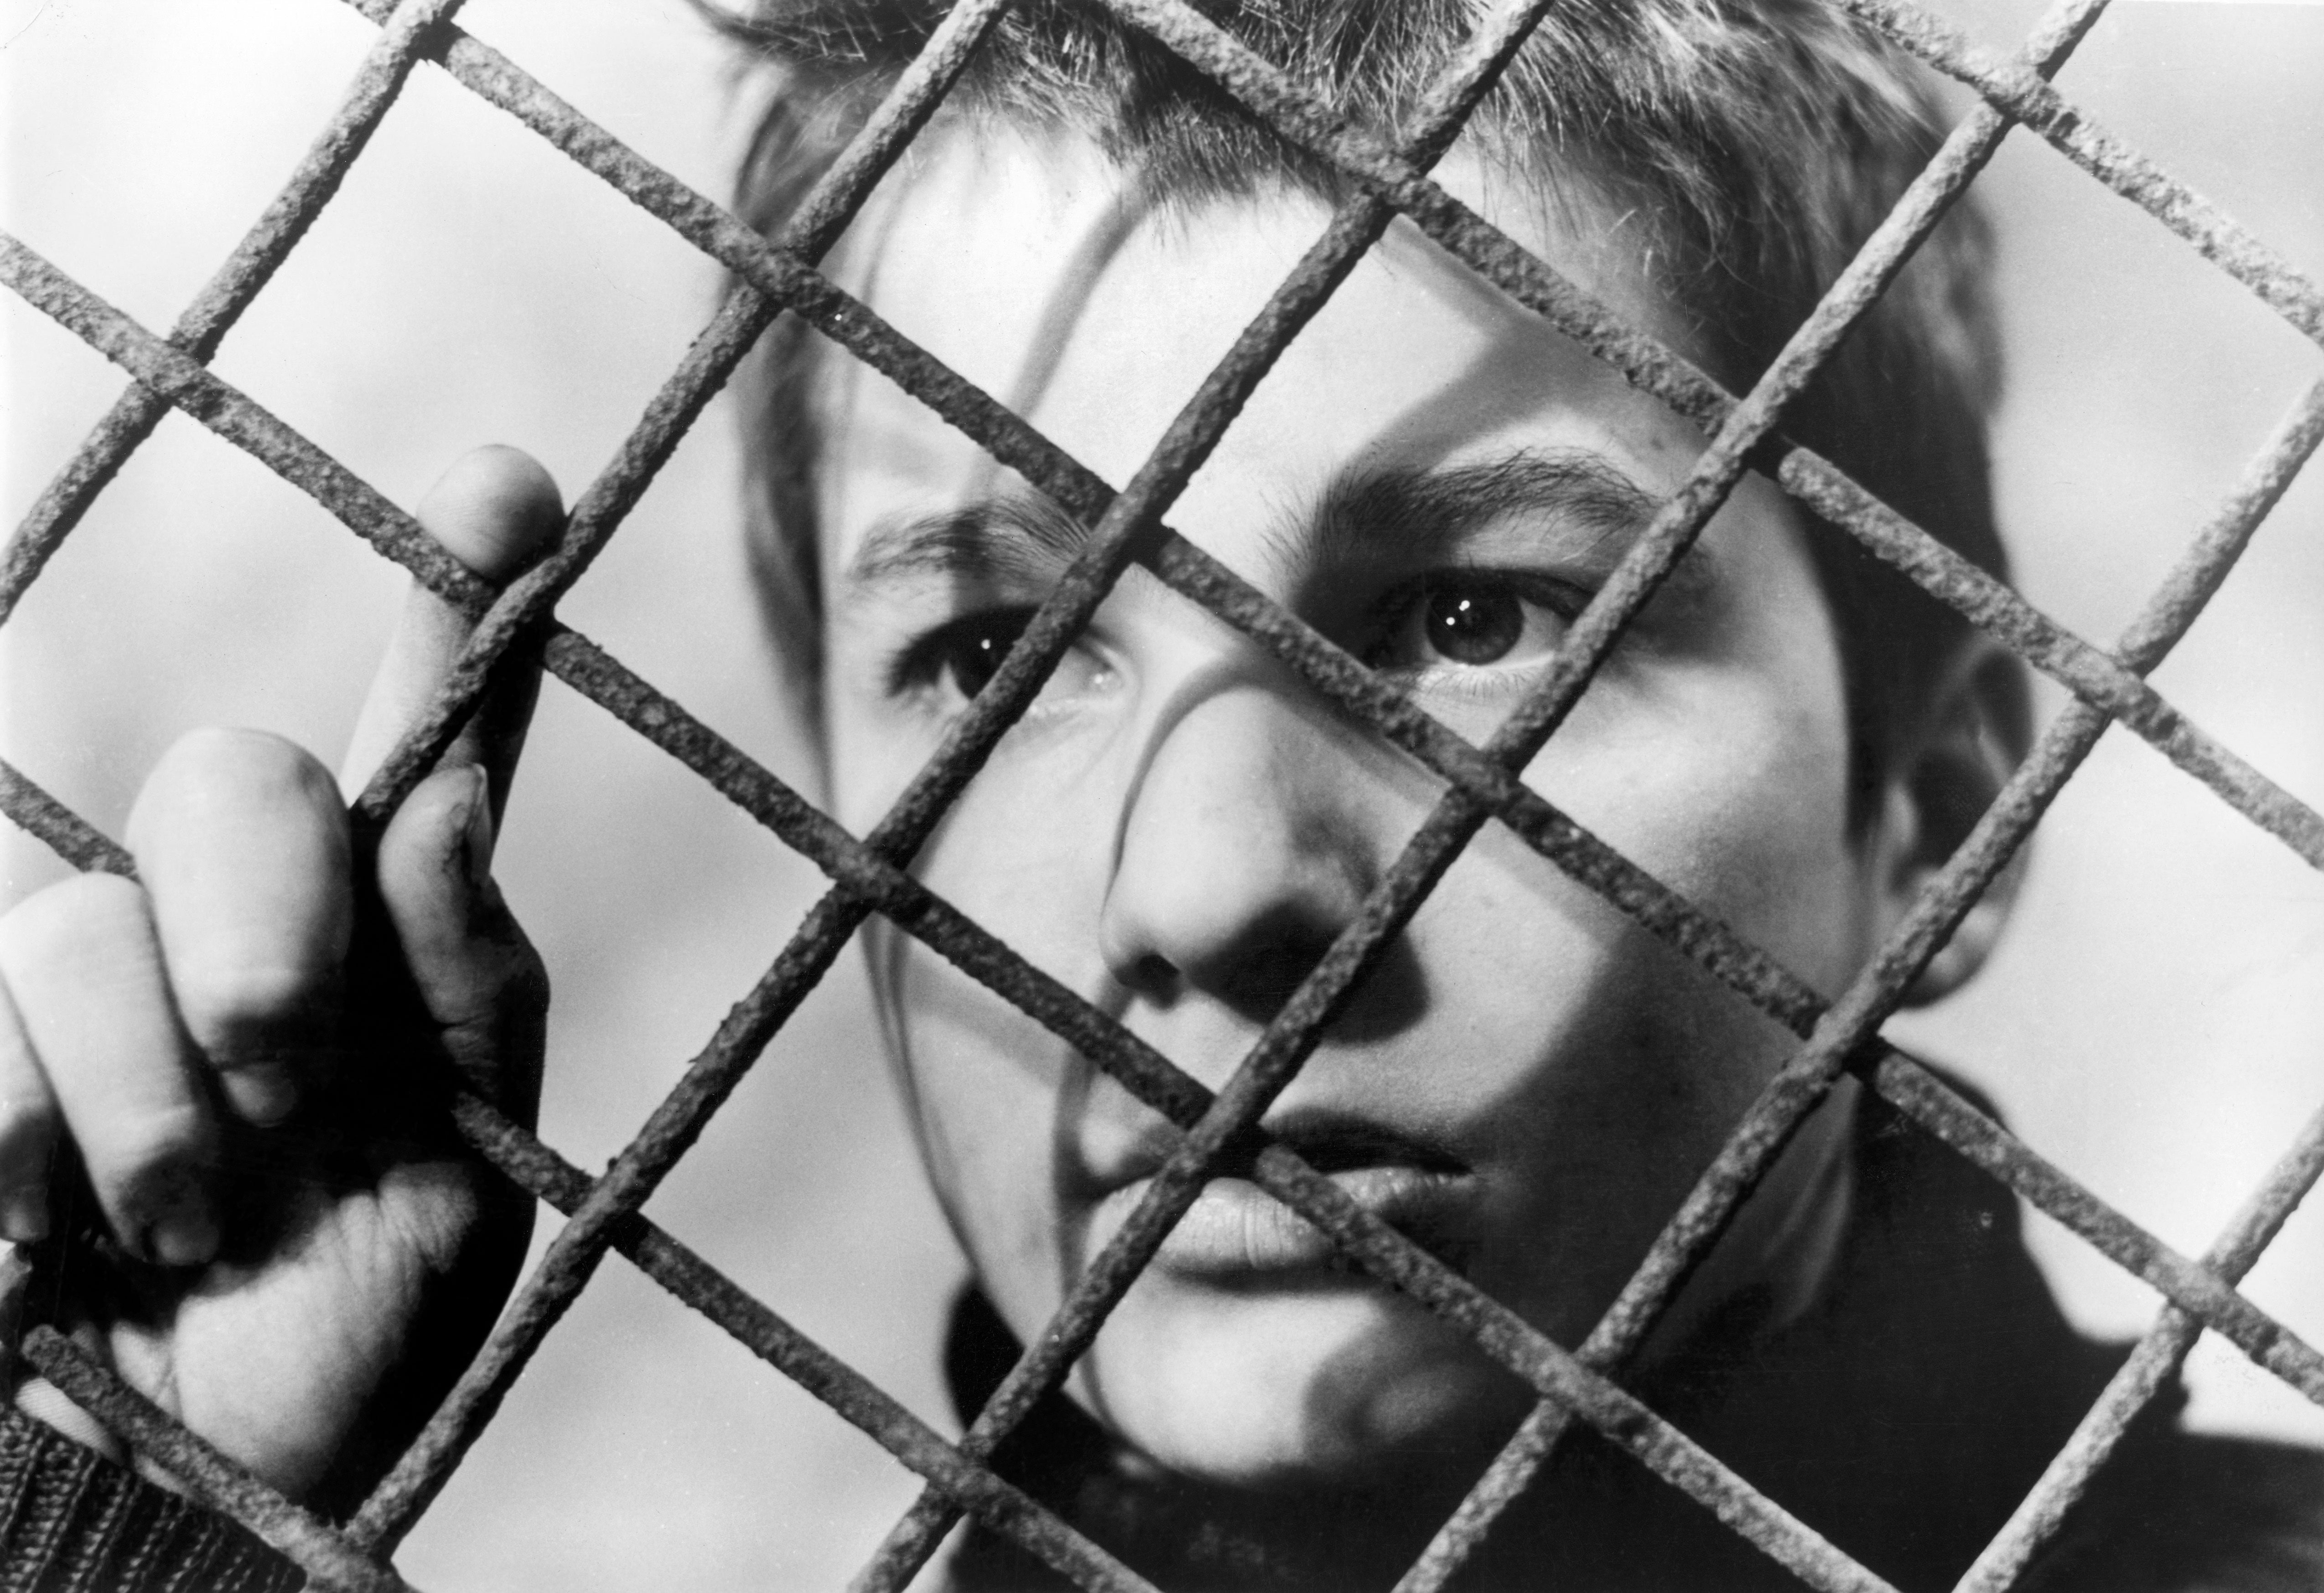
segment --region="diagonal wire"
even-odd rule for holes
[[[80,820],[77,814],[11,764],[0,759],[0,813],[44,843],[71,866],[85,871],[97,870],[127,876],[135,874],[134,862],[125,849]]]
[[[905,1466],[960,1498],[979,1519],[1083,1587],[1106,1593],[1152,1593],[1148,1584],[1039,1504],[957,1450],[897,1401],[641,1215],[634,1212],[616,1225],[613,1245],[652,1280],[881,1445]],[[512,1181],[568,1217],[586,1200],[593,1181],[480,1098],[463,1090],[454,1099],[456,1125]]]
[[[168,338],[197,361],[207,363],[233,326],[305,235],[399,95],[420,53],[464,0],[406,0],[390,14],[381,37],[367,52],[342,103],[281,190],[175,323]],[[170,405],[146,387],[134,384],[124,392],[32,506],[0,555],[0,622],[4,624],[23,595],[133,452],[150,436]]]
[[[1878,27],[1901,45],[2034,131],[2092,176],[2151,215],[2238,282],[2309,338],[2324,346],[2324,289],[2197,193],[2105,131],[2049,85],[2015,62],[2000,61],[1974,45],[1956,28],[1916,6],[1886,0],[1840,0],[1851,13]]]
[[[2174,1304],[2165,1307],[2033,1490],[1959,1583],[1956,1593],[2000,1593],[2011,1585],[2056,1532],[2126,1436],[2133,1422],[2172,1380],[2201,1332],[2201,1324]],[[2230,1279],[2238,1279],[2255,1264],[2291,1214],[2324,1172],[2324,1110],[2319,1110],[2205,1256],[2205,1264]]]
[[[309,1575],[309,1586],[341,1593],[411,1593],[407,1584],[390,1569],[374,1563],[329,1524],[296,1505],[103,1367],[55,1328],[42,1324],[24,1336],[22,1355],[75,1404],[186,1485],[198,1501],[235,1519]]]

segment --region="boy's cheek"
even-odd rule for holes
[[[1862,854],[1847,829],[1847,746],[1836,694],[1819,681],[1764,680],[1706,665],[1677,681],[1624,683],[1582,700],[1570,723],[1525,770],[1525,781],[1615,851],[1817,986],[1846,978],[1862,954]]]

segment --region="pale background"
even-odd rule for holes
[[[2324,1092],[2324,882],[2142,746],[2111,736],[2045,825],[2019,923],[1989,978],[1909,1033],[1989,1087],[2027,1138],[2184,1250],[2200,1250]],[[466,447],[497,440],[529,448],[576,495],[714,307],[716,273],[672,235],[430,68],[421,68],[335,205],[223,348],[218,371],[406,505]],[[615,1261],[608,1264],[401,1559],[429,1588],[810,1587],[843,1581],[916,1489],[877,1448]],[[179,732],[211,721],[269,726],[337,759],[402,582],[309,501],[192,423],[173,415],[97,507],[5,633],[2,754],[115,835],[143,771]],[[2147,219],[2019,134],[1983,182],[2006,227],[2002,282],[2015,375],[1998,446],[2005,517],[2031,596],[2092,637],[2111,637],[2324,356]],[[165,328],[283,180],[335,103],[373,30],[328,0],[0,0],[8,229],[152,328]],[[552,684],[509,817],[501,868],[558,983],[543,1135],[584,1166],[613,1154],[795,924],[817,878],[678,766]],[[930,1419],[950,1427],[934,1369],[935,1320],[960,1270],[902,1139],[851,959],[807,1005],[651,1208],[653,1215]],[[2125,2],[2063,77],[2074,97],[2313,273],[2324,275],[2324,6]],[[803,766],[778,717],[733,538],[732,415],[720,407],[688,440],[563,614],[781,773]],[[2324,486],[2298,487],[2159,684],[2228,743],[2311,803],[2324,803]],[[674,0],[474,0],[461,20],[652,159],[716,196],[745,125],[714,43]],[[14,522],[122,386],[114,368],[10,296],[0,296],[8,426],[0,517]],[[2200,1422],[2324,1440],[2324,1418],[2209,1339],[2193,1364]],[[2080,1323],[2132,1334],[2156,1301],[2070,1237],[2037,1223],[2034,1241]],[[2324,1214],[2296,1217],[2249,1290],[2312,1340],[2324,1339]],[[60,876],[57,861],[12,830],[0,845],[6,902]],[[2031,25],[2031,5],[1975,0],[1964,18],[1997,47]]]

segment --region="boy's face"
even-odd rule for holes
[[[1699,436],[1398,225],[1283,358],[1168,521],[1479,742],[1532,687],[1561,634],[1700,451]],[[1488,826],[1266,1121],[1354,1194],[1564,1344],[1582,1338],[1787,1049],[1787,1037],[1505,833]],[[933,887],[1195,1076],[1216,1087],[1413,834],[1440,783],[1318,699],[1235,634],[1133,570],[927,849],[918,868]],[[1723,511],[1525,778],[1599,834],[1828,992],[1847,982],[1895,906],[1880,844],[1848,830],[1844,697],[1831,627],[1797,527],[1781,497],[1754,478]],[[1286,190],[1157,215],[1124,201],[1120,178],[1087,148],[951,132],[930,144],[857,226],[835,270],[885,316],[1119,486],[1328,218],[1323,203]],[[1415,1305],[1331,1263],[1322,1240],[1240,1180],[1214,1181],[1107,1326],[1075,1381],[1077,1395],[1164,1465],[1226,1482],[1292,1486],[1434,1464],[1493,1439],[1526,1402],[1521,1390]],[[1072,553],[1066,523],[883,377],[834,357],[820,378],[831,796],[859,833],[897,796]],[[869,936],[874,986],[934,1181],[984,1287],[1020,1336],[1038,1331],[1074,1275],[1121,1225],[1175,1137],[1120,1088],[917,943],[883,928]],[[1837,1106],[1814,1119],[1690,1297],[1698,1311],[1748,1282],[1794,1309],[1828,1258],[1846,1187]],[[1560,214],[1456,158],[1444,176],[1516,236],[1637,321],[1683,345],[1689,327],[1637,274],[1632,229],[1582,203]]]

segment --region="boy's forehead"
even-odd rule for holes
[[[952,125],[893,175],[833,258],[833,273],[911,339],[1016,411],[1118,487],[1130,477],[1207,373],[1326,227],[1330,204],[1289,181],[1265,181],[1240,197],[1157,199],[1083,137]],[[1190,489],[1181,515],[1193,534],[1210,489],[1231,485],[1242,513],[1260,512],[1251,494],[1313,497],[1356,465],[1423,468],[1533,447],[1595,449],[1653,491],[1675,481],[1701,445],[1696,433],[1398,221],[1286,353]],[[814,395],[827,441],[818,473],[825,537],[851,544],[891,505],[933,495],[964,502],[1001,487],[1003,473],[978,449],[882,378],[841,356],[824,357]],[[1530,183],[1456,150],[1438,175],[1515,236],[1610,302],[1619,314],[1675,342],[1684,339],[1684,317],[1646,282],[1643,233],[1583,183]],[[852,547],[826,547],[825,570],[844,570]]]

